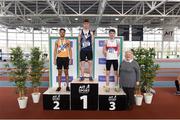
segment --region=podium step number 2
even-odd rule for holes
[[[64,92],[66,91],[62,89],[62,91],[60,92],[56,92],[56,88],[49,88],[43,95],[43,105],[44,109],[49,110],[70,110],[70,92]]]

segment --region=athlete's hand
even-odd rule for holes
[[[106,57],[107,53],[108,52],[104,52],[104,56]]]
[[[53,63],[54,63],[55,66],[56,64],[56,60],[55,59]]]
[[[58,50],[58,53],[62,52],[60,51],[62,50]]]
[[[117,56],[121,55],[120,54],[119,50],[117,53]]]
[[[73,60],[71,59],[69,59],[69,65],[72,65],[73,64]]]
[[[139,80],[138,82],[137,80],[136,85],[139,86],[140,84]]]

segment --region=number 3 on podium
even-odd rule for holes
[[[115,102],[110,102],[110,106],[109,110],[115,110],[116,109],[115,104]]]

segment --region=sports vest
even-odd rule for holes
[[[57,47],[58,45],[57,50],[57,57],[69,57],[69,51],[68,48],[69,50],[68,46],[70,45],[70,42],[67,40],[57,40]]]
[[[89,31],[85,36],[85,33],[83,31],[82,29],[80,42],[81,48],[81,50],[89,51],[92,50],[92,36],[90,32],[90,29]]]
[[[118,44],[117,40],[107,40],[106,49],[107,52],[106,57],[107,60],[118,60]]]

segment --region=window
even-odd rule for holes
[[[17,38],[16,33],[8,33],[8,39],[12,40],[16,40]]]
[[[31,40],[32,42],[33,38],[33,35],[29,33],[28,33],[26,34],[25,35],[25,39],[27,40]]]
[[[0,30],[0,39],[2,40],[6,40],[7,39],[6,36],[6,32],[1,32]]]
[[[17,41],[24,41],[25,35],[24,37],[24,33],[17,33]],[[9,39],[10,39],[10,38],[9,37]]]

